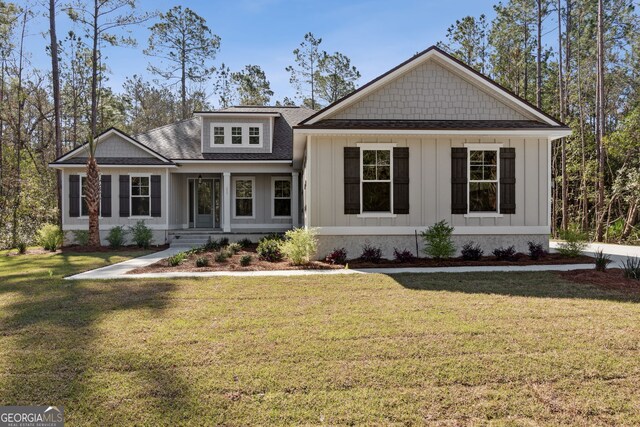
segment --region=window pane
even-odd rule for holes
[[[377,171],[377,179],[380,180],[389,180],[390,178],[390,166],[378,166]]]
[[[470,156],[469,158],[472,165],[475,164],[482,164],[483,162],[483,151],[470,151]]]
[[[236,183],[236,197],[241,198],[251,198],[252,196],[252,181],[250,180],[237,180]]]
[[[283,198],[289,198],[290,196],[290,182],[288,181],[283,180],[279,180],[274,182],[274,197]]]
[[[376,167],[374,166],[363,166],[363,180],[376,180]]]
[[[81,197],[81,216],[88,216],[89,214],[88,206],[86,197],[82,196],[84,197]]]
[[[390,183],[368,183],[366,182],[362,184],[363,196],[362,194],[363,202],[363,212],[390,212]]]
[[[277,216],[291,216],[291,200],[289,199],[277,199],[275,200],[274,201],[274,215]]]
[[[150,212],[149,208],[150,202],[149,197],[131,197],[131,215],[136,216],[148,216]]]
[[[236,199],[236,216],[252,216],[252,199]]]
[[[363,156],[363,165],[375,165],[376,163],[376,154],[375,150],[363,150],[362,154]]]
[[[493,212],[497,211],[497,183],[480,183],[470,182],[469,205],[469,210],[472,212]]]
[[[496,180],[497,178],[497,167],[495,166],[485,166],[484,169],[484,180]]]
[[[487,165],[496,165],[497,163],[497,151],[491,150],[490,150],[482,152],[484,153],[484,164]]]
[[[376,150],[377,156],[377,164],[380,165],[390,165],[390,151],[388,150],[378,150],[377,152]]]
[[[481,166],[472,166],[474,165],[470,166],[470,179],[473,180],[482,180],[483,178],[483,167]]]
[[[242,128],[240,127],[232,127],[232,144],[242,144]]]

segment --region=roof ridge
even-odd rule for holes
[[[134,137],[137,137],[142,135],[146,135],[152,132],[162,129],[166,127],[177,125],[181,123],[196,119],[198,118],[196,117],[192,117],[190,118],[182,119],[175,122],[169,123],[165,125],[151,129],[145,132],[139,133],[134,135]]]

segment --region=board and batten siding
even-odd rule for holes
[[[306,225],[312,227],[375,226],[405,226],[425,227],[443,219],[454,226],[548,226],[549,208],[548,154],[549,144],[547,138],[425,137],[368,137],[346,136],[312,136],[307,146],[306,165],[303,175],[307,184],[307,191],[305,195]],[[361,218],[356,215],[344,215],[344,147],[356,147],[358,143],[392,143],[399,147],[409,147],[409,214],[399,214],[394,218]],[[464,147],[466,143],[479,143],[483,144],[498,143],[505,147],[514,147],[516,152],[516,214],[506,214],[501,217],[468,217],[451,213],[451,147]]]

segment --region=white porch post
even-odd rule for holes
[[[231,183],[230,172],[223,172],[223,204],[222,202],[223,209],[222,220],[223,232],[230,232],[231,230],[230,222],[231,218]]]
[[[299,222],[299,172],[292,172],[291,189],[292,196],[291,203],[292,204],[291,209],[292,223],[293,227],[299,227],[300,223]]]

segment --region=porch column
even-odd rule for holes
[[[291,189],[291,205],[292,203],[291,209],[292,223],[293,227],[299,227],[300,223],[299,222],[299,172],[292,172]]]
[[[223,186],[223,201],[222,226],[224,232],[230,232],[231,230],[230,219],[231,221],[231,183],[230,172],[223,172],[223,178],[222,182]]]

